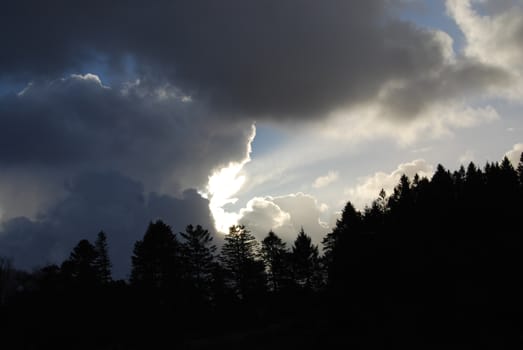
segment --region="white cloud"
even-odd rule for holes
[[[521,81],[523,74],[523,7],[513,2],[508,7],[506,3],[487,15],[481,15],[478,9],[480,5],[494,4],[494,1],[453,0],[447,0],[446,5],[448,14],[453,18],[465,36],[466,44],[463,52],[467,58],[478,61],[484,64],[501,68],[511,75],[513,84],[502,91],[498,89],[494,93],[502,93],[506,97],[520,99],[523,95],[523,85]]]
[[[515,67],[521,68],[523,63],[523,51],[521,45],[521,39],[523,28],[523,9],[519,6],[507,6],[496,14],[480,15],[476,7],[478,1],[468,0],[447,0],[446,5],[448,13],[456,22],[464,34],[466,41],[466,46],[464,51],[467,56],[488,64],[491,64],[511,69]]]
[[[305,232],[310,236],[315,244],[319,244],[328,231],[330,226],[326,223],[322,221],[321,217],[325,209],[325,204],[320,204],[313,196],[299,192],[299,193],[273,197],[269,196],[263,197],[255,197],[248,202],[246,208],[241,209],[239,213],[240,218],[238,222],[245,225],[260,240],[264,238],[271,229],[275,232],[285,241],[290,245],[294,240],[302,226]]]
[[[239,222],[245,225],[261,240],[270,230],[280,233],[291,233],[294,229],[291,223],[291,217],[289,213],[283,210],[276,204],[274,202],[272,197],[255,197],[248,202],[245,208],[242,208],[239,213],[240,218]]]
[[[517,167],[519,163],[521,155],[523,152],[523,143],[519,143],[514,145],[512,149],[510,151],[506,152],[505,156],[510,160],[514,167]]]
[[[350,198],[348,198],[357,208],[361,209],[366,205],[370,204],[378,195],[382,188],[390,195],[395,187],[399,182],[401,176],[405,174],[411,179],[417,174],[422,177],[430,177],[433,172],[433,167],[424,160],[422,158],[408,163],[400,164],[397,169],[390,173],[378,172],[373,175],[360,179],[359,184],[353,187],[346,189],[345,194]]]
[[[325,187],[331,184],[339,179],[339,173],[335,171],[329,171],[327,175],[321,176],[315,179],[312,186],[315,188],[320,188]]]
[[[252,134],[246,146],[246,157],[239,162],[231,162],[226,166],[216,170],[209,177],[208,184],[205,192],[201,193],[204,198],[209,198],[209,207],[214,219],[216,228],[218,232],[227,233],[229,227],[236,224],[240,216],[236,213],[232,212],[228,212],[223,208],[228,204],[234,204],[238,199],[233,197],[239,192],[246,180],[246,176],[241,173],[244,165],[251,161],[250,154],[252,150],[251,144],[255,137],[256,133],[256,127],[252,124]]]
[[[109,87],[103,84],[101,80],[98,75],[90,73],[85,73],[87,74],[72,74],[70,75],[70,79],[81,80],[95,83],[97,85],[100,87],[109,89]],[[67,78],[62,78],[61,80],[62,82],[66,82]]]
[[[349,110],[339,111],[333,114],[328,124],[318,125],[315,130],[321,132],[324,137],[351,145],[382,140],[390,140],[403,147],[414,144],[418,141],[430,139],[436,140],[454,136],[454,129],[469,128],[491,123],[500,119],[498,112],[493,106],[487,105],[473,108],[462,101],[449,101],[444,104],[434,104],[423,112],[423,116],[411,121],[398,119],[385,119],[380,116],[386,112],[386,107],[375,103],[356,107]]]

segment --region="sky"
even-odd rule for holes
[[[216,234],[218,243],[231,224],[244,224],[261,240],[271,229],[291,244],[302,226],[317,245],[330,230],[347,200],[361,210],[376,198],[382,188],[390,194],[402,174],[431,176],[438,163],[452,170],[471,161],[480,165],[507,156],[516,164],[523,149],[523,0],[361,0],[293,0],[93,1],[87,2],[22,0],[3,4],[0,21],[0,255],[11,257],[17,267],[28,269],[63,261],[80,238],[94,239],[100,230],[106,231],[116,277],[127,277],[134,242],[142,237],[150,220],[163,219],[178,233],[189,224],[201,224]]]

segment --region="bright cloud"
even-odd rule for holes
[[[385,112],[385,106],[380,106],[376,104],[371,104],[333,113],[330,123],[319,127],[320,132],[327,138],[352,145],[380,140],[390,140],[403,147],[414,144],[422,139],[438,140],[454,135],[456,129],[471,128],[494,122],[500,118],[496,109],[490,105],[475,107],[470,106],[462,102],[449,102],[445,104],[435,104],[425,111],[423,116],[413,121],[407,121],[399,119],[385,120],[380,116]]]
[[[467,56],[479,60],[488,64],[492,64],[511,69],[515,67],[523,67],[523,51],[521,45],[521,37],[523,29],[523,7],[515,5],[508,7],[496,14],[480,15],[476,8],[479,1],[467,0],[447,0],[446,4],[448,13],[456,22],[464,34],[467,42],[464,51]]]
[[[246,208],[240,210],[239,215],[240,216],[239,223],[246,225],[255,235],[258,239],[263,239],[271,229],[274,231],[288,243],[292,243],[302,226],[306,233],[310,235],[315,244],[319,244],[324,236],[329,230],[329,225],[322,220],[322,215],[325,209],[325,205],[318,202],[316,198],[311,195],[299,192],[299,193],[273,197],[272,196],[260,197],[255,198],[248,202]]]
[[[255,137],[256,133],[256,129],[253,124],[251,136],[247,144],[247,150],[245,158],[239,162],[232,162],[227,166],[219,169],[212,174],[209,179],[206,191],[202,194],[205,198],[209,198],[209,206],[214,219],[216,228],[218,232],[227,233],[230,226],[237,224],[239,217],[239,213],[227,212],[224,207],[228,204],[234,204],[238,199],[233,197],[239,192],[246,180],[246,176],[241,174],[244,165],[251,161],[250,154],[252,151],[251,144]]]
[[[519,163],[521,155],[523,152],[523,143],[519,143],[514,145],[512,149],[505,154],[509,160],[510,160],[514,167],[517,167]]]
[[[448,13],[455,21],[465,36],[466,42],[464,53],[469,59],[476,60],[484,64],[499,67],[511,75],[512,83],[504,89],[500,90],[499,87],[491,92],[498,94],[502,91],[504,96],[519,99],[523,96],[523,86],[521,79],[523,72],[523,47],[522,43],[523,33],[523,6],[514,2],[508,7],[506,3],[495,13],[489,13],[489,15],[481,15],[478,10],[479,5],[485,5],[487,2],[470,0],[447,0],[446,5]]]
[[[354,187],[349,188],[344,191],[350,201],[358,208],[361,209],[366,205],[370,204],[375,199],[383,188],[387,194],[391,194],[394,188],[399,182],[400,179],[403,174],[407,175],[411,179],[417,174],[422,177],[430,177],[433,172],[433,166],[429,164],[423,159],[420,159],[407,163],[400,164],[397,169],[390,173],[381,172],[377,172],[373,175],[360,179],[359,184]]]

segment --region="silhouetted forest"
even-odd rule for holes
[[[431,179],[403,177],[389,196],[383,190],[374,202],[360,212],[348,201],[334,229],[323,238],[323,250],[314,244],[303,228],[289,246],[272,230],[260,243],[244,226],[232,226],[219,253],[211,235],[204,227],[190,225],[178,233],[161,220],[150,223],[142,239],[136,242],[130,257],[132,266],[129,280],[112,280],[108,249],[111,239],[110,233],[100,232],[95,241],[81,240],[62,264],[46,266],[31,273],[17,270],[8,259],[0,259],[0,347],[7,349],[161,349],[165,348],[202,349],[221,347],[237,349],[295,348],[332,348],[342,346],[361,348],[419,347],[424,348],[450,348],[472,344],[501,349],[521,344],[523,339],[523,225],[523,155],[516,170],[506,157],[499,163],[487,163],[482,169],[473,163],[452,172],[439,165]]]

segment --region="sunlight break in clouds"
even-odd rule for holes
[[[239,175],[245,164],[251,161],[250,154],[252,150],[251,145],[256,135],[256,128],[254,124],[252,126],[252,133],[247,144],[247,150],[245,158],[240,162],[230,162],[227,166],[213,172],[208,181],[207,190],[202,196],[209,199],[209,207],[215,222],[215,227],[218,232],[227,233],[230,226],[237,224],[240,217],[240,213],[228,212],[223,208],[228,204],[233,204],[239,199],[234,197],[242,187],[246,180],[245,175]]]

